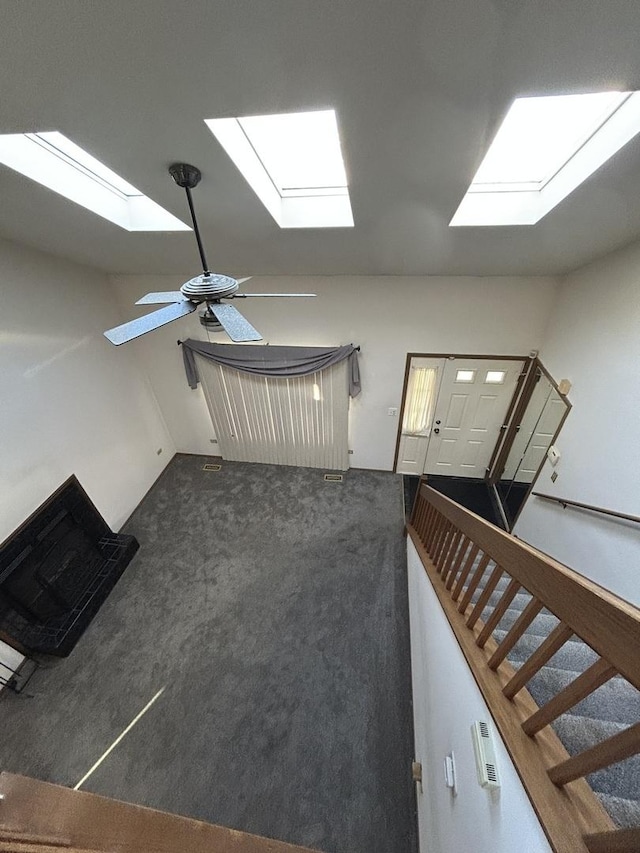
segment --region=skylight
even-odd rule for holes
[[[129,231],[174,231],[191,230],[188,226],[154,202],[90,154],[58,131],[0,135],[0,162],[18,172]]]
[[[353,226],[347,179],[341,151],[336,115],[334,109],[308,112],[205,120],[208,126],[280,227],[345,227]]]
[[[534,224],[542,218],[640,131],[640,93],[617,92],[519,98],[512,105],[451,222],[451,226]]]

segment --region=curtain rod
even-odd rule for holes
[[[361,351],[361,349],[360,345],[356,346],[353,349],[359,352]],[[177,343],[178,346],[182,345],[183,342],[179,339],[178,338]]]

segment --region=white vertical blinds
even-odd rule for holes
[[[412,435],[427,434],[432,417],[435,404],[436,390],[437,369],[429,367],[412,367],[410,371],[402,429],[403,433]]]
[[[307,376],[274,378],[244,373],[196,356],[200,377],[223,459],[234,461],[257,462],[339,470],[348,469],[348,364],[346,360],[324,370]]]

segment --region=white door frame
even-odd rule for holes
[[[393,471],[397,473],[400,447],[402,435],[402,427],[407,396],[407,391],[412,359],[465,359],[488,360],[514,361],[529,362],[529,356],[509,355],[494,355],[481,353],[477,354],[437,353],[409,352],[406,357],[401,403],[398,422],[398,426],[393,467]],[[514,398],[518,395],[521,386],[520,379],[515,391]]]

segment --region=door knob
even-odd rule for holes
[[[439,428],[434,428],[433,432],[436,434],[439,434],[440,430]]]

